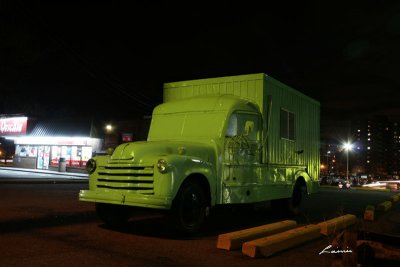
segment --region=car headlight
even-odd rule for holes
[[[168,165],[166,161],[167,160],[161,159],[159,159],[157,163],[157,167],[160,173],[164,174],[168,172]]]
[[[93,159],[89,159],[87,162],[85,167],[86,169],[89,173],[90,174],[94,172],[96,168],[96,161]]]

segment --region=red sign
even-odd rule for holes
[[[26,134],[27,122],[27,117],[14,117],[12,118],[0,118],[0,135],[24,135]]]
[[[132,142],[133,140],[133,135],[131,134],[125,133],[123,134],[122,135],[122,142]]]

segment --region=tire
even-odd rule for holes
[[[298,182],[297,181],[294,187],[292,197],[288,199],[288,210],[291,215],[296,215],[300,214],[300,207],[302,199],[302,185]]]
[[[295,216],[300,214],[300,207],[302,199],[302,186],[300,182],[296,182],[296,183],[293,190],[292,197],[289,198],[272,200],[271,203],[272,208],[275,212],[279,214],[286,215]]]
[[[174,201],[172,211],[173,219],[175,226],[179,232],[186,234],[193,234],[199,232],[201,228],[205,223],[207,208],[208,210],[206,194],[204,189],[198,182],[191,180],[184,182],[177,196]]]
[[[99,218],[107,225],[115,227],[118,227],[126,225],[128,221],[131,216],[131,212],[129,207],[120,205],[107,204],[103,203],[97,203],[95,204],[96,210],[96,212]]]

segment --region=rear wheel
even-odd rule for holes
[[[100,219],[106,224],[110,226],[121,226],[125,225],[128,221],[131,215],[131,212],[130,207],[119,205],[100,203],[96,203],[95,206],[96,208],[96,212]]]
[[[296,182],[296,183],[293,190],[292,197],[283,199],[272,200],[271,204],[274,211],[280,214],[286,214],[294,216],[300,214],[300,206],[302,199],[303,190],[303,186],[300,182]]]
[[[184,183],[181,188],[173,204],[173,208],[172,210],[176,228],[180,231],[184,233],[192,234],[198,232],[205,222],[207,210],[208,211],[206,194],[204,189],[199,182],[193,180],[189,180]]]
[[[290,214],[294,215],[298,215],[300,212],[300,206],[302,199],[302,193],[303,187],[300,182],[296,182],[295,187],[294,186],[292,197],[288,199],[288,210]]]

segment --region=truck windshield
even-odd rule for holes
[[[220,137],[223,130],[226,116],[223,112],[193,112],[183,113],[161,114],[153,115],[148,137],[148,140],[175,140],[184,139],[203,138],[215,138]]]

